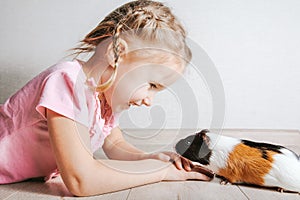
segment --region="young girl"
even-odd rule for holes
[[[139,150],[125,141],[117,124],[117,114],[133,105],[139,106],[143,105],[150,106],[155,94],[175,81],[183,72],[191,57],[191,53],[185,42],[185,32],[182,26],[166,6],[158,2],[146,0],[140,0],[127,3],[111,13],[93,30],[84,39],[81,46],[75,49],[77,54],[93,52],[92,56],[86,61],[76,60],[59,63],[47,69],[29,82],[0,107],[0,150],[1,154],[0,169],[0,184],[11,183],[37,177],[44,177],[47,181],[59,173],[70,192],[78,196],[84,196],[93,195],[116,191],[150,183],[166,180],[184,180],[191,179],[208,180],[209,178],[193,169],[193,165],[187,160],[172,152],[165,152],[149,154]],[[93,158],[93,152],[101,146],[110,160],[97,160]]]

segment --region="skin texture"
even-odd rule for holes
[[[178,170],[175,165],[168,162],[157,159],[152,159],[153,155],[146,154],[136,149],[120,138],[120,131],[118,128],[114,129],[109,137],[105,140],[104,151],[111,157],[117,160],[94,160],[89,147],[89,136],[87,128],[48,109],[47,113],[51,142],[56,158],[58,167],[63,180],[70,192],[77,196],[87,196],[101,194],[126,189],[133,187],[150,183],[158,182],[164,180],[185,180],[190,179],[209,180],[209,178],[202,174],[194,171],[184,170]],[[177,160],[178,164],[181,166],[190,162],[182,162],[182,159],[177,155],[173,159]],[[115,169],[123,169],[123,172]]]
[[[122,111],[128,109],[130,105],[134,105],[138,106],[142,105],[151,106],[155,94],[169,86],[177,80],[182,74],[185,68],[183,60],[179,59],[176,55],[166,51],[153,48],[153,50],[135,50],[134,52],[130,52],[128,48],[135,44],[128,44],[124,44],[123,52],[128,53],[119,58],[120,63],[117,72],[117,76],[111,87],[106,91],[104,93],[107,103],[111,106],[112,112],[117,113]],[[100,85],[106,82],[112,75],[114,68],[114,58],[109,39],[97,46],[95,53],[87,62],[79,61],[82,63],[84,71],[87,77],[92,77]]]
[[[108,90],[104,92],[106,99],[109,104],[114,112],[121,112],[121,111],[129,108],[129,105],[135,105],[139,106],[142,105],[151,106],[154,96],[160,91],[164,89],[169,86],[179,78],[182,74],[184,67],[181,63],[179,64],[173,61],[166,62],[158,60],[154,60],[146,62],[144,60],[137,58],[130,58],[121,61],[117,77],[113,84]],[[102,81],[103,83],[106,78],[110,76],[108,70],[106,74],[104,74]],[[162,52],[157,51],[157,54],[161,54]]]
[[[47,120],[52,148],[56,158],[57,164],[63,180],[70,192],[77,196],[87,196],[101,194],[131,188],[133,187],[165,180],[171,181],[192,179],[205,180],[211,179],[201,173],[202,171],[192,165],[190,161],[173,152],[162,152],[151,154],[146,153],[136,148],[125,141],[119,128],[114,128],[111,133],[104,141],[103,149],[106,154],[111,160],[95,160],[91,152],[88,128],[50,110],[47,110]],[[128,107],[128,102],[132,102],[138,106],[143,105],[150,106],[155,94],[163,89],[162,85],[167,86],[176,80],[183,70],[183,66],[173,62],[147,62],[144,65],[142,60],[130,57],[123,58],[118,73],[118,76],[113,86],[105,92],[105,96],[108,102],[114,111],[120,112]],[[111,52],[107,52],[107,44],[104,43],[97,47],[95,54],[86,62],[81,61],[84,71],[88,77],[92,77],[100,83],[108,78],[111,74],[112,68],[110,56]]]

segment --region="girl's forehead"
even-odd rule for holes
[[[185,66],[185,61],[184,63],[183,59],[177,57],[171,54],[163,55],[158,52],[157,54],[154,54],[143,57],[137,56],[132,57],[134,56],[127,57],[126,55],[126,59],[128,64],[129,65],[128,70],[138,69],[143,70],[150,72],[171,73],[175,73],[182,74],[184,70]]]
[[[184,63],[184,59],[179,53],[174,51],[170,49],[159,47],[140,47],[140,48],[132,50],[132,49],[126,52],[125,57],[126,60],[129,60],[129,62],[136,62],[142,64],[155,64],[160,65],[171,66],[177,63],[178,64]]]
[[[130,53],[125,56],[123,64],[124,66],[123,70],[123,75],[131,77],[138,80],[146,79],[149,81],[159,82],[161,84],[165,85],[169,85],[179,78],[183,73],[185,66],[183,59],[178,58],[173,54],[168,52],[156,51],[152,51],[136,52]]]
[[[163,86],[168,86],[170,85],[178,79],[182,74],[182,70],[179,70],[179,67],[176,67],[174,63],[174,65],[168,65],[168,66],[161,64],[162,65],[147,63],[146,64],[135,66],[135,68],[130,73],[133,75],[132,78],[138,79],[143,82],[151,82],[159,84]]]

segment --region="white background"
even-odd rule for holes
[[[269,129],[300,129],[300,20],[300,0],[204,0],[167,0],[166,2],[183,22],[189,34],[189,38],[201,46],[213,62],[222,80],[226,99],[224,128],[243,128],[250,129],[254,128]],[[115,0],[60,0],[0,0],[0,52],[0,95],[0,102],[4,102],[7,98],[29,80],[43,70],[62,59],[68,54],[67,50],[73,47],[112,10],[127,1]],[[182,115],[178,109],[178,103],[166,91],[155,100],[155,104],[161,105],[166,115],[157,114],[149,115],[149,109],[131,110],[131,117],[141,127],[149,127],[149,120],[164,121],[164,128],[179,128]],[[205,86],[204,81],[193,79],[191,84],[199,83],[199,87],[196,91],[197,100],[199,104],[199,127],[208,127],[213,114],[210,100],[209,91]],[[124,128],[136,127],[129,124],[124,119],[120,122]],[[156,128],[162,124],[154,123],[149,128]],[[187,124],[185,128],[194,128]],[[185,100],[189,100],[189,95]]]

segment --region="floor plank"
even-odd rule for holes
[[[206,183],[206,182],[193,181],[189,181],[185,182],[185,187],[190,189],[186,189],[184,190],[187,198],[181,198],[184,199],[209,199],[213,200],[217,199],[224,200],[243,200],[248,198],[241,192],[237,186],[233,185],[222,185],[219,183],[220,181],[219,179],[215,179],[214,181]]]
[[[12,196],[20,190],[22,190],[24,187],[29,186],[27,185],[31,183],[14,183],[16,184],[0,185],[0,199],[6,199],[10,197],[11,196]]]
[[[277,191],[275,190],[277,189],[270,189],[251,187],[243,186],[239,186],[243,192],[247,195],[249,199],[253,200],[260,199],[281,200],[298,200],[300,199],[300,195],[296,194],[298,193],[293,193],[285,192],[281,193]]]
[[[141,199],[145,200],[156,199],[162,199],[169,200],[178,199],[178,195],[180,195],[176,192],[179,191],[180,185],[179,183],[173,182],[160,182],[162,183],[158,183],[146,185],[134,188],[132,188],[127,200],[132,200]]]
[[[170,200],[179,199],[186,200],[191,199],[228,199],[235,200],[233,199],[242,200],[248,198],[241,192],[237,186],[232,185],[228,185],[224,186],[219,184],[219,180],[209,182],[195,181],[169,182],[164,182],[153,184],[143,186],[132,189],[128,197],[128,200],[141,199],[145,200],[156,199]]]
[[[56,177],[58,178],[53,179],[48,182],[38,181],[28,181],[21,183],[17,183],[21,185],[19,186],[21,187],[14,188],[15,191],[16,192],[5,199],[9,200],[17,199],[32,200],[37,200],[41,199],[50,200],[62,199],[59,197],[72,196],[72,195],[67,189],[63,183],[61,177]]]
[[[126,200],[129,194],[130,190],[126,190],[122,191],[111,193],[100,195],[93,196],[89,197],[66,197],[63,199],[68,200]]]

